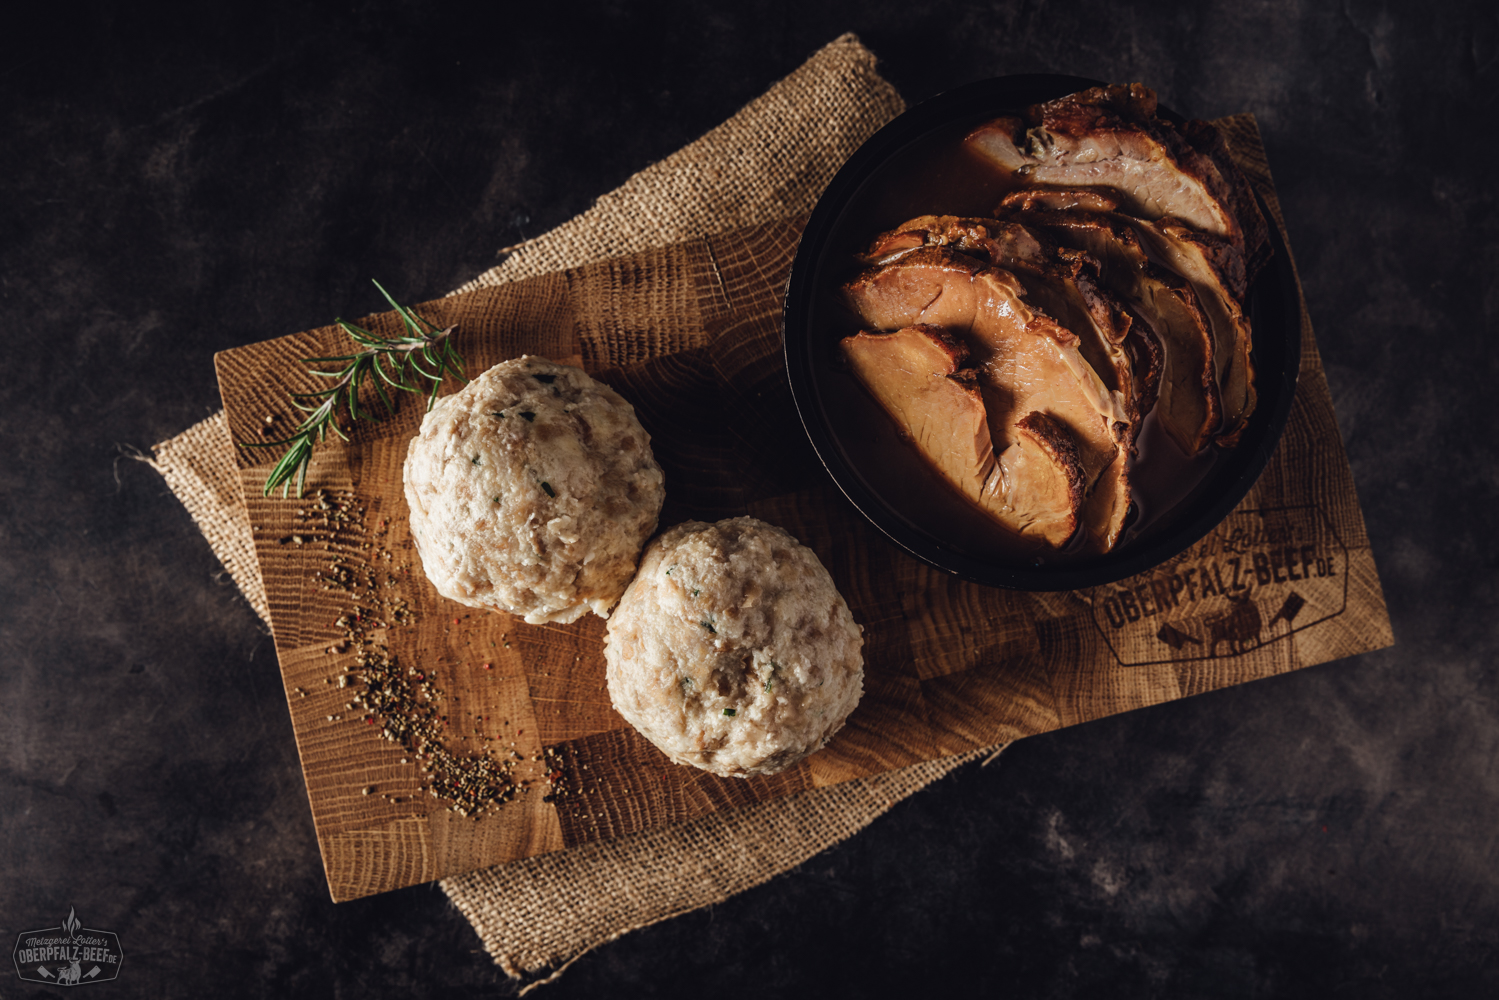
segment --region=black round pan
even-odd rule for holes
[[[889,477],[871,476],[866,428],[889,423],[871,399],[856,400],[837,356],[837,341],[849,320],[837,314],[836,287],[850,274],[850,250],[863,245],[881,226],[869,216],[871,182],[887,164],[919,156],[924,145],[991,118],[1020,112],[1030,105],[1098,85],[1097,81],[1068,76],[1028,75],[982,80],[943,94],[908,110],[876,133],[839,170],[812,213],[795,259],[784,306],[784,349],[790,387],[804,427],[825,468],[856,508],[895,543],[921,560],[972,582],[1015,589],[1047,591],[1077,589],[1105,584],[1145,571],[1184,551],[1212,530],[1244,497],[1267,464],[1285,426],[1296,387],[1301,351],[1300,306],[1290,260],[1276,227],[1269,226],[1274,256],[1250,287],[1246,303],[1255,336],[1252,354],[1259,402],[1237,446],[1218,455],[1206,477],[1150,529],[1105,555],[1078,562],[1001,554],[975,546],[960,518],[918,520],[894,498]],[[946,487],[931,473],[930,490],[945,494]],[[1162,118],[1182,120],[1163,107]],[[854,420],[850,408],[868,410]]]

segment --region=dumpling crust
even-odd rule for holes
[[[630,583],[643,543],[653,533],[664,496],[664,477],[630,403],[579,369],[527,355],[495,366],[457,393],[437,401],[410,445],[403,472],[413,536],[426,574],[441,594],[468,606],[511,611],[531,623],[574,621],[589,610],[605,617]]]
[[[615,709],[670,758],[726,777],[773,774],[821,748],[841,727],[862,696],[862,632],[818,557],[781,528],[743,516],[713,524],[692,521],[671,528],[649,546],[636,576],[609,622],[605,648],[609,692]]]

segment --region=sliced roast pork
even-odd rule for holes
[[[1188,456],[1198,454],[1222,428],[1221,403],[1214,364],[1214,336],[1196,295],[1186,281],[1150,260],[1133,226],[1102,212],[1035,210],[1014,213],[1014,218],[1063,244],[1082,249],[1099,262],[1103,284],[1125,301],[1154,333],[1163,351],[1155,412],[1164,430]]]
[[[1170,216],[1202,232],[1222,238],[1259,260],[1266,237],[1265,222],[1242,177],[1226,157],[1226,148],[1209,123],[1191,123],[1188,136],[1157,116],[1155,94],[1140,84],[1094,88],[1031,108],[1025,118],[1003,117],[976,128],[965,140],[970,150],[1029,184],[1117,190],[1123,212],[1149,220]]]
[[[987,266],[974,257],[944,248],[923,246],[900,256],[891,263],[867,269],[842,288],[846,301],[864,323],[878,330],[891,331],[919,323],[964,330],[971,324],[975,306],[974,277]]]
[[[917,324],[891,333],[861,332],[840,342],[842,352],[854,374],[894,420],[902,433],[953,488],[977,505],[992,488],[998,470],[975,372],[966,366],[969,351],[961,341],[937,327]]]
[[[1164,244],[1185,240],[1193,242],[1215,281],[1221,284],[1228,295],[1242,302],[1247,290],[1247,274],[1242,252],[1228,241],[1192,230],[1168,216],[1156,221],[1139,219],[1119,211],[1119,198],[1102,189],[1076,189],[1053,187],[1022,188],[1006,195],[996,212],[1002,216],[1034,209],[1049,210],[1080,210],[1106,213],[1116,220],[1135,226],[1142,235]],[[1153,246],[1146,246],[1157,262],[1176,270],[1174,259],[1178,252],[1175,248],[1163,245],[1159,253]],[[1177,271],[1184,277],[1191,277],[1187,272]],[[1086,197],[1076,197],[1085,192]]]
[[[1086,510],[1086,475],[1076,441],[1066,426],[1059,420],[1045,412],[1031,411],[1014,422],[1014,441],[1004,452],[1002,470],[1016,487],[1004,496],[1006,513],[1021,534],[1040,538],[1053,548],[1061,548],[1073,537]],[[1116,532],[1109,539],[1110,546],[1117,536]]]
[[[1241,306],[1247,288],[1243,254],[1225,240],[1199,233],[1168,217],[1151,222],[1112,211],[1103,213],[1113,224],[1133,229],[1149,259],[1188,281],[1212,333],[1214,372],[1221,404],[1221,424],[1214,436],[1218,444],[1228,446],[1236,442],[1256,404],[1251,356],[1252,338],[1250,323]],[[1023,218],[1026,210],[1051,205],[1067,205],[1067,189],[1046,188],[1013,192],[1005,198],[997,212]]]
[[[1128,417],[1128,426],[1115,428],[1119,438],[1131,443],[1143,414],[1141,394],[1149,388],[1138,384],[1125,345],[1132,321],[1114,297],[1099,286],[1097,264],[1087,254],[1061,246],[1017,223],[990,219],[927,215],[912,219],[875,239],[862,259],[874,262],[890,262],[912,252],[914,240],[921,239],[922,245],[947,247],[1014,272],[1025,286],[1027,299],[1081,338],[1081,351],[1110,391],[1119,393]]]
[[[1273,254],[1269,238],[1268,223],[1260,209],[1246,178],[1234,162],[1222,133],[1210,123],[1199,120],[1190,120],[1181,125],[1180,132],[1196,151],[1212,161],[1227,189],[1223,196],[1243,228],[1245,261],[1250,277],[1257,275]]]
[[[920,324],[891,333],[862,332],[841,341],[842,352],[854,374],[893,419],[903,435],[953,488],[990,516],[1022,536],[1038,538],[1054,548],[1066,544],[1076,531],[1086,495],[1084,473],[1075,441],[1064,425],[1044,414],[1031,413],[1017,421],[1018,440],[1006,453],[1004,469],[996,459],[976,370],[962,366],[969,360],[966,345],[939,328]],[[1004,488],[1005,480],[1023,486],[1009,503]]]
[[[876,237],[859,258],[866,269],[841,289],[848,305],[872,331],[844,339],[841,347],[851,369],[949,484],[996,521],[1055,548],[1076,546],[1107,553],[1118,543],[1131,506],[1129,481],[1138,435],[1149,417],[1187,455],[1238,442],[1256,405],[1246,287],[1269,255],[1268,226],[1218,129],[1203,121],[1174,124],[1159,117],[1154,92],[1136,84],[1094,88],[991,121],[968,133],[963,147],[999,171],[985,182],[1015,188],[989,218],[932,215],[916,217]]]
[[[925,247],[912,251],[887,264],[868,270],[844,287],[845,299],[866,324],[890,331],[921,323],[938,325],[967,341],[978,380],[1000,473],[980,507],[1010,529],[1054,543],[1062,524],[1042,511],[1055,511],[1059,490],[1034,481],[1042,468],[1056,469],[1067,453],[1058,443],[1063,430],[1073,442],[1083,505],[1075,520],[1088,527],[1091,546],[1105,552],[1117,539],[1128,504],[1127,479],[1116,461],[1126,450],[1115,429],[1130,422],[1117,394],[1107,388],[1080,352],[1080,339],[1027,300],[1025,287],[1015,274],[943,247]],[[1051,422],[1035,418],[1022,427],[1021,422],[1036,412]],[[1106,471],[1117,468],[1121,474],[1104,477]]]
[[[1222,423],[1215,439],[1219,445],[1230,446],[1236,443],[1257,403],[1251,355],[1252,335],[1250,322],[1242,308],[1245,280],[1242,254],[1222,241],[1200,234],[1168,218],[1151,223],[1135,222],[1135,231],[1150,254],[1191,285],[1202,311],[1209,322],[1214,342],[1214,372],[1221,400]]]
[[[1047,209],[1052,210],[1064,210],[1081,209],[1087,211],[1112,212],[1118,210],[1122,199],[1118,192],[1108,188],[1096,187],[1062,187],[1042,186],[1022,188],[1008,194],[1001,204],[1007,209],[1014,210]]]

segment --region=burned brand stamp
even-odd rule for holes
[[[1348,589],[1348,553],[1323,511],[1311,505],[1237,511],[1188,551],[1148,573],[1089,591],[1093,623],[1121,664],[1131,666],[1239,656],[1341,614],[1346,609]]]

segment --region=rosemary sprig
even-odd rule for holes
[[[341,404],[353,421],[377,417],[359,404],[359,392],[373,371],[375,389],[387,413],[394,413],[394,405],[386,387],[423,394],[430,411],[445,375],[450,373],[465,381],[462,359],[449,339],[455,327],[440,330],[411,310],[398,304],[378,282],[373,283],[400,317],[405,328],[404,335],[384,339],[363,328],[338,318],[335,322],[363,349],[348,355],[302,359],[305,364],[343,363],[337,371],[311,370],[311,374],[335,380],[329,388],[306,393],[293,393],[293,405],[307,414],[291,436],[276,441],[249,443],[243,447],[290,446],[272,469],[262,490],[266,497],[279,485],[285,498],[294,478],[297,496],[301,498],[314,445],[325,440],[328,429],[348,441],[336,418]],[[426,389],[419,384],[420,379],[430,383]],[[299,400],[319,400],[314,405]]]

